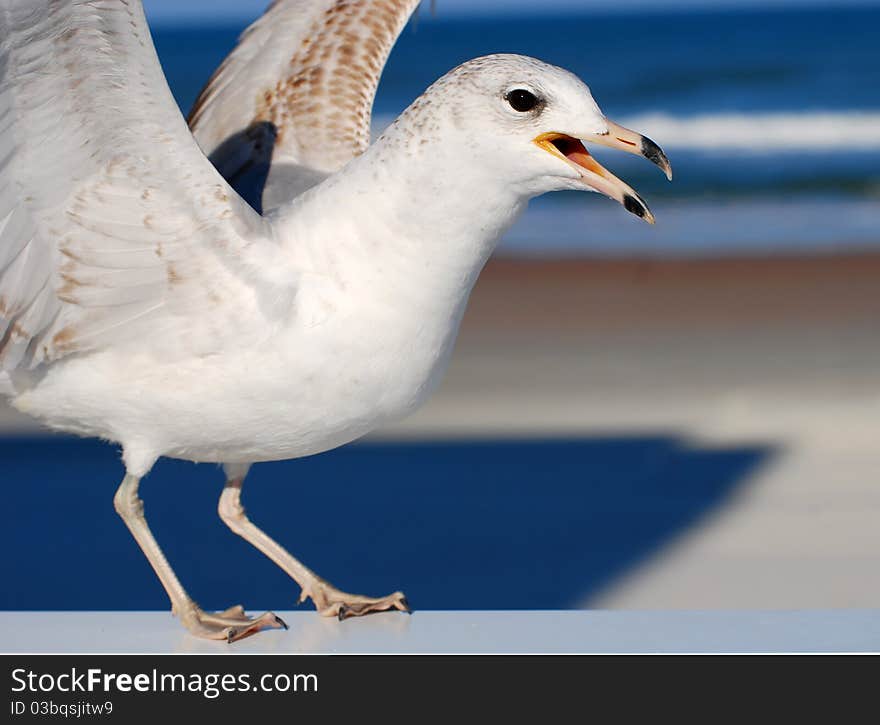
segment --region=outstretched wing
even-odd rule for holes
[[[366,149],[369,143],[371,109],[381,73],[395,41],[421,0],[274,0],[264,15],[245,31],[238,44],[209,81],[190,113],[189,124],[198,142],[223,176],[258,210],[269,210],[287,201],[335,171]]]
[[[140,0],[0,0],[0,365],[5,370],[36,365],[71,353],[97,349],[125,338],[141,338],[143,344],[164,345],[168,352],[210,350],[228,329],[234,330],[261,306],[255,290],[275,300],[283,283],[265,279],[266,269],[277,269],[279,252],[263,221],[228,185],[201,152],[171,96],[152,43]]]

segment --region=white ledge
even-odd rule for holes
[[[480,611],[386,613],[343,622],[322,618],[313,612],[278,612],[290,626],[290,631],[271,630],[232,645],[196,639],[185,632],[179,622],[166,612],[0,612],[4,653],[219,653],[223,654],[346,653],[631,653],[880,652],[880,610],[724,611],[613,611]]]

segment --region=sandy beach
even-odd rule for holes
[[[438,394],[413,418],[373,435],[372,441],[506,441],[514,446],[536,439],[584,442],[583,456],[604,455],[609,440],[648,458],[645,462],[610,457],[607,470],[593,460],[569,460],[566,476],[584,475],[583,487],[628,486],[635,477],[643,498],[616,498],[621,525],[626,526],[630,501],[653,500],[638,526],[669,516],[663,497],[692,496],[700,505],[612,578],[579,602],[584,606],[618,608],[807,608],[880,607],[880,255],[679,261],[612,260],[543,261],[493,260],[475,289],[448,375]],[[567,451],[550,446],[547,462],[522,475],[540,490],[553,481],[554,456]],[[6,432],[35,431],[33,423],[8,411],[0,419]],[[475,480],[496,486],[492,457]],[[468,608],[467,597],[450,596],[450,606]],[[455,532],[455,516],[441,525]],[[614,546],[630,540],[621,530]],[[607,541],[596,534],[589,547]],[[376,553],[377,567],[389,552]],[[513,555],[501,550],[498,562]]]
[[[758,435],[771,423],[763,408],[775,409],[772,418],[794,416],[801,427],[834,429],[834,439],[875,438],[876,429],[837,428],[826,416],[834,410],[843,417],[869,415],[880,394],[880,294],[880,256],[865,256],[687,261],[493,261],[484,272],[471,299],[450,371],[438,395],[420,412],[387,435],[456,435],[470,432],[565,432],[601,428],[700,425],[707,436],[714,420],[741,424],[743,436]],[[800,414],[816,405],[816,415]]]

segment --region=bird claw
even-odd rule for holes
[[[193,635],[208,639],[221,640],[225,639],[230,644],[255,634],[265,629],[289,629],[285,621],[272,612],[267,612],[257,617],[252,618],[247,616],[240,604],[217,614],[206,613],[195,604],[190,604],[181,615],[182,622]]]
[[[343,592],[324,580],[316,577],[314,581],[308,582],[303,586],[297,604],[301,604],[310,597],[314,603],[319,614],[326,617],[335,617],[340,621],[350,618],[383,611],[396,610],[409,613],[413,612],[408,601],[402,592],[397,592],[381,598],[374,598]]]
[[[408,614],[412,614],[412,609],[406,597],[396,593],[388,597],[362,602],[352,606],[342,603],[338,605],[337,617],[339,621],[343,621],[348,618],[379,612],[388,611],[394,609]]]
[[[326,582],[322,581],[304,591],[299,600],[311,597],[320,615],[328,617],[335,616],[339,621],[368,614],[392,610],[396,610],[408,613],[413,612],[408,601],[402,592],[396,592],[385,597],[374,598],[342,592]]]

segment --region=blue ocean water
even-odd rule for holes
[[[654,229],[626,215],[610,201],[591,195],[552,195],[539,200],[504,242],[506,251],[529,254],[564,252],[615,253],[646,252],[667,253],[770,252],[879,246],[880,221],[880,9],[833,7],[790,10],[737,10],[521,18],[433,19],[424,13],[402,34],[383,75],[374,114],[377,129],[392,119],[440,75],[469,58],[493,52],[524,52],[570,69],[586,80],[607,116],[651,135],[670,155],[677,175],[671,185],[646,162],[604,148],[596,157],[644,194],[659,219]],[[171,86],[182,108],[187,111],[205,80],[234,44],[241,27],[182,28],[157,27],[153,34]]]

